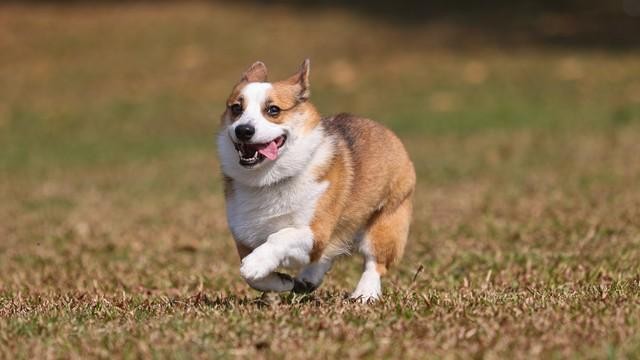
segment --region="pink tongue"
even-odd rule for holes
[[[264,147],[260,149],[258,149],[258,152],[263,155],[267,158],[271,160],[275,160],[277,158],[278,154],[278,149],[277,145],[275,141],[272,141]]]

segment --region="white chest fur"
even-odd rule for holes
[[[328,186],[328,182],[318,182],[310,176],[303,176],[290,178],[277,184],[261,188],[249,187],[239,184],[234,184],[233,195],[228,199],[227,210],[228,222],[236,240],[251,248],[255,248],[265,242],[268,236],[284,228],[291,227],[303,227],[309,225],[313,217],[317,201]]]
[[[326,181],[318,181],[316,172],[319,167],[323,167],[330,160],[333,148],[331,141],[324,141],[318,148],[307,167],[299,174],[268,186],[260,187],[251,187],[237,182],[233,183],[232,194],[227,200],[227,214],[229,226],[237,241],[251,248],[256,248],[265,242],[268,236],[282,229],[289,227],[299,228],[309,226],[313,218],[318,200],[330,184]]]

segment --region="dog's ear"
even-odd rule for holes
[[[265,64],[261,61],[257,61],[250,66],[243,74],[241,80],[243,82],[267,82],[267,68]]]
[[[299,71],[288,79],[286,80],[293,85],[299,86],[298,99],[304,101],[308,99],[310,95],[310,85],[309,81],[310,65],[310,59],[305,59],[301,65],[301,67]]]

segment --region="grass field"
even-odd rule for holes
[[[506,48],[488,43],[464,43],[446,23],[400,26],[346,11],[326,9],[312,13],[290,9],[225,5],[181,4],[84,7],[0,6],[0,358],[172,357],[379,358],[401,357],[522,358],[537,357],[640,358],[640,51],[534,46]],[[225,96],[246,66],[258,58],[266,62],[275,78],[288,76],[306,56],[312,58],[312,98],[324,114],[347,110],[383,121],[404,139],[419,174],[412,231],[404,261],[384,280],[384,301],[368,307],[346,300],[358,279],[361,261],[349,257],[338,262],[316,294],[261,296],[242,282],[233,242],[226,227],[214,138]]]

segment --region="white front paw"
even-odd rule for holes
[[[264,278],[277,269],[280,263],[266,244],[256,249],[242,260],[240,271],[241,275],[245,280],[252,281],[258,280]]]
[[[380,299],[381,294],[378,292],[371,290],[360,290],[358,289],[352,293],[350,297],[351,299],[364,304],[374,302]]]

